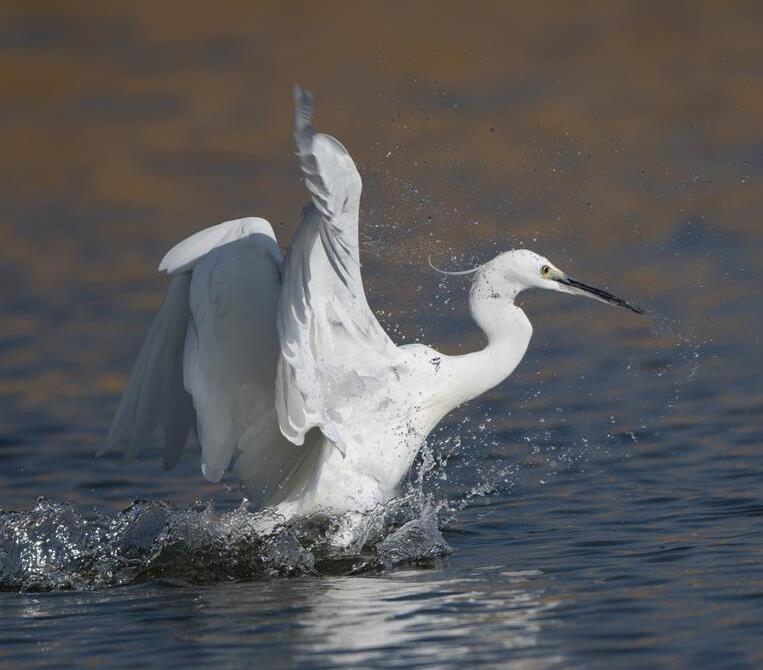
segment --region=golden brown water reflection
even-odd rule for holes
[[[605,279],[644,302],[670,297],[671,314],[700,321],[712,303],[752,296],[751,287],[730,280],[715,284],[725,260],[731,269],[745,267],[717,254],[686,264],[665,248],[680,236],[759,238],[761,202],[760,173],[763,144],[760,19],[757,3],[541,3],[476,3],[443,10],[437,3],[336,5],[251,3],[158,3],[45,3],[5,3],[0,9],[0,150],[0,257],[8,295],[21,283],[31,299],[70,312],[87,287],[112,287],[113,306],[149,312],[158,304],[163,285],[151,275],[162,252],[177,239],[209,223],[246,214],[264,215],[277,225],[286,244],[304,201],[290,148],[290,85],[297,80],[317,92],[319,124],[349,145],[365,176],[364,219],[371,252],[382,261],[370,287],[400,308],[410,290],[386,283],[390,264],[420,281],[424,255],[526,243],[582,275]],[[65,319],[52,327],[30,308],[4,316],[8,335],[39,340],[14,354],[14,361],[30,360],[42,348],[59,357],[61,329],[73,339],[109,335],[122,324]],[[120,387],[126,370],[109,365],[96,343],[76,352],[82,378],[75,389],[53,368],[23,391],[33,405],[88,388],[113,393]],[[6,394],[20,392],[18,380],[3,380]],[[760,269],[758,253],[745,261]]]

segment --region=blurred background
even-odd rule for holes
[[[155,268],[168,247],[202,227],[247,215],[265,216],[286,248],[307,200],[293,153],[291,87],[296,81],[316,95],[316,126],[346,144],[364,176],[361,239],[367,293],[381,320],[401,343],[420,340],[454,353],[476,347],[481,340],[466,311],[467,282],[435,276],[425,259],[452,269],[468,267],[510,247],[528,246],[580,279],[609,288],[663,317],[653,325],[612,309],[562,296],[530,295],[522,300],[536,327],[531,351],[511,381],[447,422],[440,437],[452,440],[469,416],[487,417],[491,459],[534,464],[532,481],[499,485],[496,500],[476,504],[458,524],[509,508],[518,534],[554,522],[557,511],[580,505],[622,518],[632,514],[650,528],[649,543],[695,547],[705,564],[670,578],[682,583],[692,574],[727,574],[713,601],[729,608],[685,632],[703,649],[702,636],[739,604],[717,595],[740,587],[761,606],[760,535],[763,402],[761,371],[763,192],[763,6],[758,2],[479,2],[463,3],[93,2],[37,0],[0,5],[0,508],[28,508],[39,494],[111,511],[139,496],[188,503],[196,498],[241,499],[238,490],[203,484],[195,453],[165,474],[154,454],[123,470],[116,456],[95,460],[135,356],[167,286]],[[753,647],[734,629],[712,648],[731,663],[762,660]],[[496,466],[486,455],[445,493],[461,497]],[[679,619],[707,605],[709,596],[691,596],[674,615]],[[713,555],[708,546],[730,551],[732,527],[744,581],[728,554]],[[494,519],[479,531],[494,537],[507,527]],[[697,524],[692,540],[682,534],[691,517]],[[558,489],[543,488],[555,471]]]

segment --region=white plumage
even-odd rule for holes
[[[276,505],[286,515],[317,510],[366,510],[392,497],[430,431],[451,409],[501,382],[512,372],[525,353],[533,328],[513,299],[523,289],[535,287],[582,294],[639,311],[610,294],[572,280],[545,259],[530,251],[510,251],[475,269],[470,301],[471,312],[489,340],[484,350],[461,356],[447,356],[423,345],[396,346],[381,327],[365,300],[360,270],[357,224],[362,180],[347,150],[333,137],[315,133],[312,124],[312,97],[296,88],[295,138],[304,180],[312,199],[284,261],[269,223],[260,217],[229,221],[198,232],[169,250],[158,268],[172,276],[168,292],[137,359],[103,449],[123,448],[125,460],[132,460],[141,449],[155,442],[163,444],[165,468],[174,466],[194,433],[201,447],[202,472],[208,480],[218,482],[229,468],[242,481],[257,506]]]

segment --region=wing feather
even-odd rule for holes
[[[241,436],[254,424],[261,428],[273,411],[273,391],[278,350],[278,338],[275,326],[275,313],[280,292],[278,266],[272,255],[278,250],[273,239],[256,234],[211,250],[195,267],[192,275],[189,298],[193,328],[189,332],[184,358],[185,384],[192,396],[197,415],[197,433],[202,449],[202,470],[209,481],[219,481],[235,456]]]
[[[332,136],[315,133],[312,123],[313,99],[310,93],[295,87],[295,140],[306,187],[312,197],[312,202],[320,214],[320,237],[326,256],[338,277],[349,289],[362,289],[359,268],[359,253],[357,227],[362,180],[353,160],[344,146]]]
[[[167,295],[147,335],[118,408],[103,450],[123,448],[123,460],[132,460],[143,448],[163,440],[164,465],[169,469],[178,462],[194,426],[201,446],[203,473],[211,480],[218,481],[229,466],[245,481],[255,502],[265,504],[293,495],[295,487],[305,487],[310,471],[303,463],[316,462],[321,445],[314,439],[306,449],[296,449],[281,436],[274,408],[274,388],[279,347],[275,321],[280,289],[279,271],[282,259],[270,224],[263,219],[249,218],[212,226],[185,239],[168,252],[159,267],[172,275]]]
[[[362,182],[356,167],[346,148],[333,137],[315,132],[312,123],[313,100],[310,94],[295,87],[295,140],[306,187],[312,201],[294,238],[284,265],[281,298],[278,314],[280,352],[276,390],[276,407],[281,431],[292,443],[301,444],[310,428],[317,427],[345,454],[350,440],[345,427],[352,416],[353,398],[385,379],[397,350],[374,316],[364,294],[359,262],[358,219]]]
[[[190,315],[188,304],[189,275],[180,275],[172,279],[165,299],[150,329],[136,361],[101,453],[115,447],[124,448],[123,461],[132,461],[142,448],[156,439],[168,420],[173,428],[165,434],[165,464],[175,462],[182,451],[194,421],[190,397],[183,387],[182,368],[182,356],[186,331]]]

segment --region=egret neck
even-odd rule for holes
[[[519,283],[507,282],[505,277],[499,276],[500,269],[489,263],[479,268],[471,289],[469,303],[472,316],[487,338],[487,345],[480,351],[449,358],[450,383],[452,387],[454,407],[474,398],[504,381],[515,369],[525,354],[532,334],[532,325],[523,310],[514,304],[514,299],[525,287]]]

